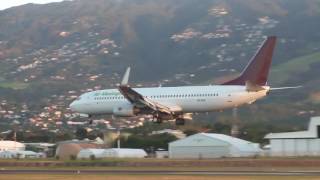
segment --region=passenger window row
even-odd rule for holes
[[[219,96],[218,93],[211,93],[213,94],[209,93],[211,94],[181,94],[169,95],[165,95],[149,96],[144,96],[147,98],[152,98],[150,99],[157,98],[177,98],[194,97],[204,97]],[[105,97],[95,97],[94,100],[98,100],[115,99],[124,99],[124,96],[107,96]]]

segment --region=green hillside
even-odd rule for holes
[[[274,67],[272,67],[270,74],[270,79],[272,83],[277,85],[282,84],[286,82],[291,78],[295,76],[303,76],[303,72],[304,74],[310,70],[313,63],[320,62],[320,52],[316,52],[318,53],[315,53],[299,57],[289,60],[286,62],[281,64]]]
[[[27,83],[17,82],[0,82],[0,87],[3,88],[10,88],[14,90],[24,89],[28,87],[28,84]]]
[[[244,0],[234,1],[212,0],[75,0],[41,5],[29,4],[0,11],[0,112],[1,128],[5,130],[11,127],[13,120],[21,130],[46,130],[71,132],[76,127],[67,125],[68,121],[83,121],[83,119],[74,117],[68,108],[70,102],[83,92],[116,87],[126,67],[132,67],[132,74],[130,80],[132,86],[175,86],[195,84],[211,84],[218,80],[241,72],[267,35],[277,35],[278,39],[274,57],[274,65],[271,72],[270,84],[278,86],[295,85],[304,85],[303,89],[271,93],[269,97],[252,105],[239,108],[239,118],[249,124],[255,122],[255,126],[261,122],[270,129],[277,125],[289,130],[300,128],[309,117],[320,114],[320,109],[316,103],[310,103],[310,97],[317,97],[320,90],[319,70],[320,66],[320,20],[320,3],[315,0],[271,0],[267,2],[259,0]],[[231,110],[223,113],[214,113],[207,115],[195,115],[194,119],[198,122],[206,124],[221,121],[229,123],[232,118]],[[125,119],[122,126],[131,126]],[[108,119],[112,125],[111,117],[100,117]],[[107,128],[101,124],[98,128]]]

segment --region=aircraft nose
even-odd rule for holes
[[[69,107],[72,111],[76,112],[78,108],[77,107],[77,102],[73,101],[69,106]]]

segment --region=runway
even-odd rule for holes
[[[2,169],[0,171],[0,175],[3,174],[66,174],[70,175],[75,174],[91,175],[104,174],[117,175],[115,174],[124,175],[124,174],[131,175],[197,175],[220,176],[320,176],[320,171],[184,171],[162,170],[106,170],[10,170]]]

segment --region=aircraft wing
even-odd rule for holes
[[[179,110],[180,109],[175,106],[170,107],[169,105],[164,105],[152,100],[148,98],[143,96],[127,85],[120,85],[118,88],[121,94],[130,102],[139,108],[149,108],[154,111],[172,115],[173,114]]]

